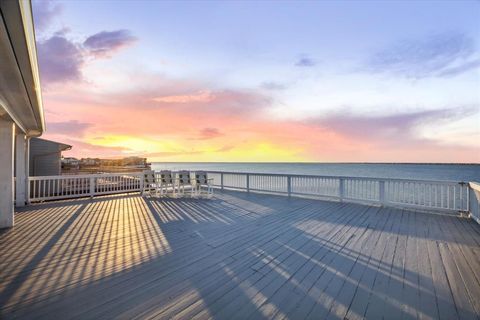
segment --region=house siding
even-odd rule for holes
[[[30,142],[30,166],[29,170],[30,176],[36,176],[61,175],[61,151],[58,143],[53,142],[39,139],[32,138]]]

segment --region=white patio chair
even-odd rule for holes
[[[155,171],[143,171],[143,179],[144,177],[142,194],[146,194],[152,196],[153,194],[157,195],[157,185],[155,175]]]
[[[208,198],[210,198],[213,194],[212,184],[213,178],[208,178],[208,176],[207,172],[203,171],[197,171],[195,174],[195,196],[200,197],[204,196]]]
[[[157,195],[159,192],[160,196],[164,196],[168,194],[170,191],[174,196],[175,194],[175,181],[171,170],[161,170],[159,176],[160,176],[157,182]]]
[[[182,170],[177,173],[176,186],[177,186],[176,195],[177,196],[185,196],[186,194],[186,187],[190,187],[190,196],[194,195],[195,190],[190,177],[190,172],[188,171]]]

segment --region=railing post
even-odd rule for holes
[[[291,185],[291,177],[289,174],[287,177],[287,189],[288,197],[291,197],[292,190]]]
[[[379,180],[379,201],[382,206],[386,204],[385,193],[385,181],[381,180],[380,182]]]
[[[341,202],[343,201],[345,192],[344,183],[344,178],[339,178],[339,198]]]
[[[467,211],[470,215],[471,214],[473,210],[472,208],[474,208],[474,204],[469,201],[474,198],[473,195],[474,191],[472,187],[469,182],[469,184],[467,186]],[[472,196],[471,194],[472,192]]]
[[[94,177],[90,177],[89,180],[89,193],[91,198],[93,198],[95,193],[95,182],[96,178]]]
[[[459,201],[461,201],[460,206],[460,207],[462,211],[464,207],[465,208],[464,211],[466,211],[468,215],[470,212],[470,191],[473,191],[473,189],[468,182],[460,182],[460,197]],[[466,201],[463,200],[463,195],[465,192],[466,190]]]
[[[246,177],[246,188],[248,194],[250,191],[250,176],[247,172]]]
[[[139,182],[140,186],[140,192],[143,197],[144,193],[144,184],[145,174],[142,172],[140,176]]]
[[[30,204],[31,202],[30,185],[31,182],[29,176],[27,176],[26,194],[26,198],[27,204]]]
[[[224,190],[224,175],[225,174],[221,173],[221,190]]]

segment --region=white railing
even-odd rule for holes
[[[469,187],[467,183],[460,182],[394,179],[350,177],[283,174],[273,174],[213,171],[209,171],[209,176],[213,178],[213,185],[218,188],[240,190],[250,192],[261,192],[294,196],[306,196],[340,200],[373,203],[389,206],[456,212],[469,212]]]
[[[96,174],[78,175],[56,176],[33,176],[28,178],[28,188],[29,202],[84,197],[110,194],[131,192],[138,191],[142,191],[144,182],[143,173],[123,173],[121,174]]]
[[[369,203],[399,207],[456,212],[469,212],[473,218],[480,222],[479,204],[480,194],[480,185],[476,183],[465,183],[461,182],[393,179],[332,176],[300,175],[292,174],[273,174],[217,171],[208,171],[209,177],[213,179],[213,187],[253,192],[269,193],[290,196],[309,197]],[[68,176],[51,176],[29,177],[28,186],[29,202],[84,197],[120,193],[143,191],[144,179],[144,173],[95,174]]]
[[[480,224],[480,183],[474,182],[470,182],[469,185],[469,210],[470,216]]]

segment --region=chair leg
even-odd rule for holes
[[[199,184],[198,191],[198,197],[201,198],[202,198],[203,194],[203,189],[202,187],[204,186],[200,185]]]

